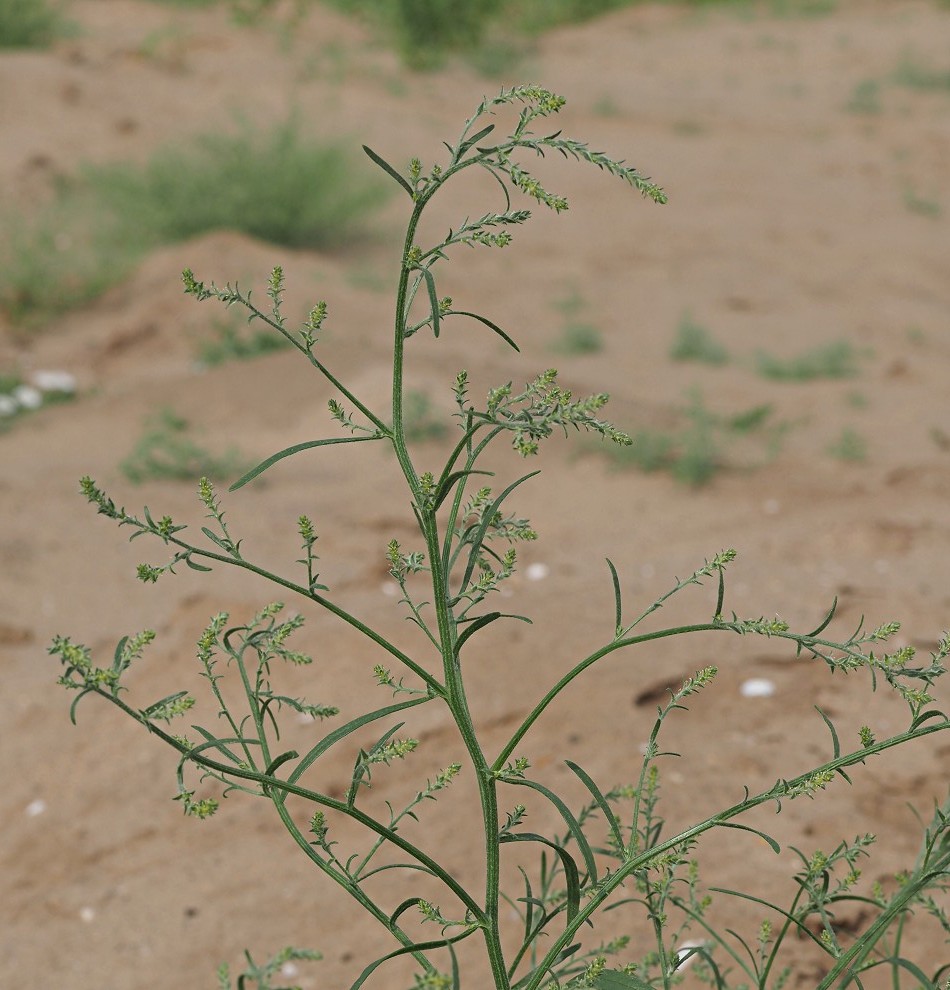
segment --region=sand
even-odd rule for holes
[[[468,647],[464,671],[487,752],[495,752],[554,679],[612,636],[613,604],[607,556],[617,565],[631,617],[724,547],[736,548],[724,607],[744,617],[780,616],[802,632],[817,625],[837,595],[836,635],[899,618],[898,644],[932,651],[950,620],[950,227],[950,93],[899,83],[902,59],[946,70],[950,10],[932,3],[842,3],[826,17],[644,6],[548,34],[500,77],[487,80],[462,60],[429,75],[412,75],[363,27],[316,6],[287,47],[270,27],[235,27],[222,10],[188,12],[137,0],[79,0],[70,8],[80,32],[48,51],[0,54],[0,181],[7,201],[37,205],[80,161],[144,160],[157,148],[244,117],[262,125],[296,109],[310,134],[370,145],[392,162],[434,161],[481,96],[518,81],[538,81],[569,98],[556,126],[634,164],[665,187],[671,202],[660,208],[594,169],[547,161],[542,174],[572,205],[560,218],[540,211],[504,252],[457,251],[438,288],[505,327],[522,345],[518,355],[474,322],[450,321],[437,342],[422,333],[410,342],[406,380],[447,415],[456,371],[469,370],[473,396],[555,365],[575,393],[610,392],[610,418],[632,432],[677,426],[695,394],[720,421],[768,404],[770,432],[729,437],[710,483],[694,489],[666,473],[622,469],[582,438],[553,439],[527,467],[543,470],[510,503],[541,535],[524,547],[503,608],[531,616],[534,625],[496,623]],[[89,473],[121,504],[201,526],[204,511],[187,481],[129,482],[119,468],[157,408],[172,406],[213,451],[235,445],[251,462],[291,444],[334,434],[325,410],[332,393],[299,356],[286,352],[202,370],[194,355],[222,313],[183,296],[178,275],[188,265],[203,279],[242,279],[262,293],[271,266],[283,264],[294,319],[319,297],[331,304],[321,356],[369,404],[387,407],[392,287],[407,203],[395,197],[379,216],[375,240],[335,254],[295,251],[221,231],[156,251],[103,298],[32,333],[0,327],[0,369],[67,369],[79,381],[76,401],[26,415],[0,436],[0,742],[5,770],[1,802],[0,986],[134,989],[211,986],[221,960],[238,967],[244,946],[259,960],[289,943],[321,950],[326,958],[292,978],[304,988],[350,986],[366,962],[393,947],[385,933],[311,868],[265,802],[234,794],[207,823],[184,818],[175,796],[175,755],[107,705],[85,698],[73,727],[46,646],[57,633],[88,644],[105,663],[121,635],[152,627],[159,636],[129,678],[129,703],[141,706],[181,688],[201,691],[193,645],[210,615],[225,609],[239,622],[280,594],[247,574],[181,572],[147,587],[133,578],[138,562],[163,563],[162,547],[126,538],[78,496],[78,477]],[[833,719],[848,749],[865,723],[880,739],[905,725],[904,709],[862,674],[834,675],[780,641],[718,634],[663,641],[603,659],[554,705],[522,744],[539,780],[584,799],[564,760],[575,759],[605,787],[633,781],[664,690],[709,663],[721,673],[666,729],[661,810],[674,830],[828,758],[833,743],[814,706]],[[432,658],[392,596],[384,555],[389,539],[417,549],[411,512],[391,454],[367,444],[304,453],[224,501],[248,557],[289,575],[299,570],[295,518],[313,516],[324,580],[333,599],[420,657]],[[908,802],[925,814],[946,795],[950,743],[940,734],[875,760],[817,797],[751,816],[783,844],[780,856],[752,834],[714,833],[698,849],[707,883],[790,901],[797,857],[871,831],[880,837],[863,869],[867,883],[912,866],[920,836]],[[312,668],[280,673],[281,689],[355,713],[389,698],[370,674],[381,652],[322,610],[287,599],[308,618],[297,643],[316,657]],[[375,772],[365,806],[383,814],[464,752],[445,712],[430,704],[407,714],[403,730],[421,741],[408,762]],[[404,833],[436,851],[461,882],[480,888],[480,824],[467,767],[450,792]],[[855,349],[852,377],[775,383],[756,372],[758,354],[790,358],[838,340]],[[490,180],[433,203],[429,233],[502,205]],[[720,367],[670,360],[678,325],[688,315],[726,348],[732,360]],[[716,583],[688,589],[650,621],[651,628],[709,619]],[[632,958],[649,946],[641,915],[629,905],[605,917],[594,938],[629,932]],[[950,959],[939,932],[921,923],[906,942],[928,973]],[[717,894],[717,918],[754,938],[761,910]],[[573,356],[557,348],[571,321],[597,328],[601,349]],[[313,785],[342,794],[354,753],[314,770]],[[814,987],[825,970],[799,941],[792,987]],[[413,444],[419,467],[436,469],[449,438]],[[552,808],[531,804],[528,826],[542,832],[564,830]],[[389,964],[366,987],[410,986],[409,969]],[[526,467],[503,449],[493,461],[499,488]],[[390,909],[422,887],[404,880],[377,888]],[[321,728],[289,719],[287,745],[309,746]],[[836,455],[844,430],[864,442],[861,460]],[[873,113],[855,109],[856,93],[875,80]],[[747,697],[741,685],[754,678],[770,681],[772,695]],[[477,950],[468,987],[488,983]],[[842,925],[862,922],[853,908],[842,911]]]

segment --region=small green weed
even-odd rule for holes
[[[694,322],[688,313],[681,318],[677,328],[675,340],[668,354],[672,360],[682,362],[696,362],[714,366],[727,364],[729,360],[729,354],[725,347],[718,343],[706,328]]]
[[[203,135],[194,144],[162,150],[143,168],[125,164],[87,165],[76,178],[62,184],[50,206],[33,217],[9,216],[5,243],[0,244],[0,305],[15,322],[37,324],[64,310],[86,303],[127,275],[133,265],[151,248],[215,230],[238,230],[263,240],[299,248],[333,249],[365,236],[368,217],[389,192],[336,145],[318,143],[303,137],[294,118],[257,134],[246,125],[237,135]]]
[[[881,85],[879,81],[874,79],[865,79],[856,85],[846,106],[847,110],[852,113],[866,115],[876,115],[881,113],[883,109],[880,98]]]
[[[214,326],[215,334],[213,338],[199,341],[196,357],[203,366],[212,367],[233,360],[247,360],[279,350],[285,350],[291,346],[287,340],[271,331],[258,328],[242,332],[238,323],[219,320]]]
[[[123,165],[86,166],[82,174],[97,203],[110,215],[121,219],[120,230],[125,240],[132,243],[137,229],[143,242],[170,243],[213,230],[234,229],[269,242],[300,248],[330,249],[351,242],[365,232],[365,217],[386,199],[386,189],[362,170],[355,170],[352,157],[337,146],[318,143],[304,137],[295,116],[265,132],[259,134],[246,125],[235,135],[202,135],[189,147],[173,147],[157,153],[144,169]]]
[[[842,431],[838,438],[827,447],[827,454],[839,460],[851,462],[862,462],[867,460],[867,442],[854,428],[846,427]]]
[[[950,92],[950,69],[935,69],[919,60],[913,53],[908,52],[904,54],[893,74],[894,82],[899,85],[920,90]]]
[[[449,431],[444,419],[439,416],[433,408],[431,400],[427,393],[417,390],[408,390],[405,396],[404,424],[407,441],[423,442],[441,439],[447,435]]]
[[[561,312],[565,320],[560,337],[552,343],[552,350],[558,353],[573,355],[589,354],[600,351],[603,346],[602,335],[597,327],[579,318],[587,304],[575,288],[566,296],[554,303],[554,308]]]
[[[838,340],[786,360],[761,351],[756,358],[757,371],[764,377],[776,381],[807,381],[825,378],[842,378],[854,376],[858,370],[856,349],[847,340]]]
[[[70,28],[61,11],[61,7],[44,0],[0,0],[0,49],[47,47],[58,38],[70,32]]]
[[[601,333],[594,325],[586,323],[570,323],[565,326],[559,339],[552,345],[554,350],[560,353],[571,355],[576,355],[594,353],[600,351],[604,345]]]
[[[942,207],[939,201],[933,198],[920,196],[912,185],[906,184],[903,190],[903,202],[906,209],[916,214],[934,219],[939,218],[942,214]]]
[[[697,488],[707,484],[717,472],[730,466],[726,454],[732,443],[744,436],[757,435],[766,450],[765,460],[770,460],[777,455],[780,442],[789,424],[769,422],[773,412],[771,404],[758,405],[729,416],[715,415],[708,409],[700,392],[696,389],[690,393],[689,401],[680,414],[686,424],[679,428],[666,430],[642,429],[632,435],[633,444],[623,447],[600,447],[618,468],[632,467],[644,472],[667,471],[678,481],[690,487]]]
[[[233,448],[218,457],[196,443],[188,436],[189,422],[168,408],[164,408],[147,421],[145,431],[132,452],[118,467],[131,482],[138,484],[148,480],[171,480],[194,481],[201,477],[225,479],[239,475],[248,465]]]

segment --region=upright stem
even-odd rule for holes
[[[456,622],[449,603],[448,576],[443,569],[441,544],[435,509],[428,507],[406,445],[403,414],[404,355],[406,334],[409,276],[409,259],[422,210],[441,183],[433,186],[417,200],[407,227],[395,309],[392,393],[392,442],[396,456],[411,492],[417,517],[425,542],[430,571],[440,650],[442,656],[446,700],[472,763],[478,787],[483,816],[486,876],[483,935],[497,990],[509,990],[510,987],[499,936],[499,857],[496,783],[477,738],[468,705],[456,651]]]

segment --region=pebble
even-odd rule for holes
[[[754,698],[770,697],[775,694],[776,688],[774,682],[764,678],[752,678],[743,682],[740,687],[740,693],[743,697]]]
[[[528,580],[535,581],[542,580],[548,576],[550,572],[550,568],[545,563],[533,563],[526,568],[525,575]]]

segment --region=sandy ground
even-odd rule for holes
[[[408,381],[449,412],[454,373],[469,369],[475,394],[557,364],[575,391],[610,391],[612,418],[630,430],[667,424],[697,386],[711,411],[724,417],[770,402],[773,422],[787,424],[777,454],[755,440],[733,445],[709,486],[693,491],[664,474],[617,470],[581,442],[552,441],[512,507],[532,520],[542,538],[524,549],[510,604],[535,625],[487,629],[465,664],[474,710],[491,752],[561,670],[610,637],[613,609],[605,556],[617,563],[632,614],[724,546],[738,549],[725,606],[745,616],[780,615],[801,630],[814,626],[837,594],[842,637],[866,614],[869,624],[901,618],[901,643],[932,650],[950,619],[950,227],[950,93],[899,84],[894,73],[907,58],[946,71],[950,10],[928,3],[843,3],[828,17],[784,17],[646,6],[548,35],[509,74],[487,81],[463,63],[417,78],[358,26],[316,7],[286,51],[268,28],[235,28],[221,11],[188,13],[137,0],[80,0],[71,8],[82,32],[48,52],[0,55],[0,186],[12,201],[36,202],[80,161],[136,158],[242,113],[262,123],[297,107],[311,132],[369,144],[395,163],[417,154],[430,163],[484,93],[531,79],[567,95],[564,131],[627,159],[663,183],[671,203],[657,208],[592,169],[553,167],[544,173],[573,206],[565,216],[538,216],[505,252],[466,252],[445,269],[440,290],[507,327],[523,346],[519,356],[473,326],[451,326],[439,341],[412,340]],[[171,754],[109,708],[87,701],[74,728],[45,645],[65,633],[108,657],[120,635],[151,626],[160,635],[129,681],[137,705],[198,682],[193,643],[213,612],[247,617],[276,592],[240,575],[182,573],[148,588],[133,579],[137,562],[161,560],[159,549],[126,540],[77,496],[77,478],[88,472],[131,511],[144,504],[197,526],[203,512],[190,483],[130,483],[118,469],[154,409],[170,404],[213,450],[235,443],[250,460],[326,433],[327,388],[289,352],[200,371],[194,348],[220,314],[183,297],[177,275],[188,264],[203,278],[263,280],[273,264],[283,264],[295,313],[322,297],[331,303],[326,360],[367,401],[386,407],[391,285],[404,206],[395,200],[382,214],[376,244],[334,256],[288,250],[223,232],[153,253],[123,286],[27,339],[4,328],[1,369],[68,369],[80,381],[77,401],[25,417],[0,437],[0,742],[5,770],[0,807],[0,986],[138,989],[212,986],[215,965],[295,944],[321,949],[326,960],[296,977],[302,987],[346,987],[390,942],[308,866],[265,803],[234,797],[205,824],[180,815]],[[706,663],[720,666],[720,679],[669,725],[663,808],[672,829],[824,759],[831,742],[813,706],[833,716],[849,746],[864,722],[880,737],[899,727],[902,711],[861,677],[836,677],[773,641],[687,638],[604,660],[524,740],[539,778],[581,800],[563,758],[574,758],[605,786],[630,781],[665,687]],[[307,511],[318,525],[324,579],[336,600],[409,649],[425,652],[386,589],[385,544],[394,537],[413,547],[412,518],[391,458],[373,444],[292,459],[225,503],[248,556],[288,572],[296,568],[295,517]],[[809,853],[869,831],[880,835],[867,882],[911,865],[918,840],[908,801],[923,809],[946,794],[950,743],[940,736],[868,766],[818,799],[756,816],[784,845],[779,857],[752,836],[715,835],[700,848],[708,882],[791,898],[795,845]],[[285,686],[353,714],[366,704],[378,651],[327,615],[309,609],[300,642],[317,663]],[[479,821],[463,774],[455,798],[431,807],[407,836],[432,844],[462,881],[478,886]],[[407,800],[426,777],[462,754],[443,712],[424,705],[402,731],[422,740],[411,764],[374,777],[373,806]],[[755,373],[757,351],[790,357],[840,338],[860,352],[853,378],[776,384]],[[669,360],[677,324],[687,312],[728,348],[734,360],[718,368]],[[432,231],[498,206],[494,186],[473,184],[433,209]],[[555,350],[570,296],[604,341],[599,352],[571,357]],[[710,587],[690,590],[659,617],[666,623],[705,619],[715,603]],[[950,960],[950,947],[924,925],[908,941],[927,971]],[[753,934],[761,915],[720,896],[718,917]],[[849,462],[827,452],[846,428],[865,438],[866,458]],[[634,909],[623,908],[598,931],[647,937]],[[332,794],[346,786],[349,753],[314,776]],[[814,987],[823,970],[803,952],[793,987]],[[772,698],[743,698],[739,685],[754,676],[774,682]],[[866,81],[877,81],[876,113],[848,108]],[[366,986],[407,987],[412,976],[394,964]],[[438,442],[415,446],[420,465],[437,464]],[[546,808],[532,807],[534,829],[559,827]],[[307,746],[315,727],[291,724],[290,741]],[[503,453],[495,461],[501,478],[522,467]],[[393,907],[414,889],[379,887]]]

